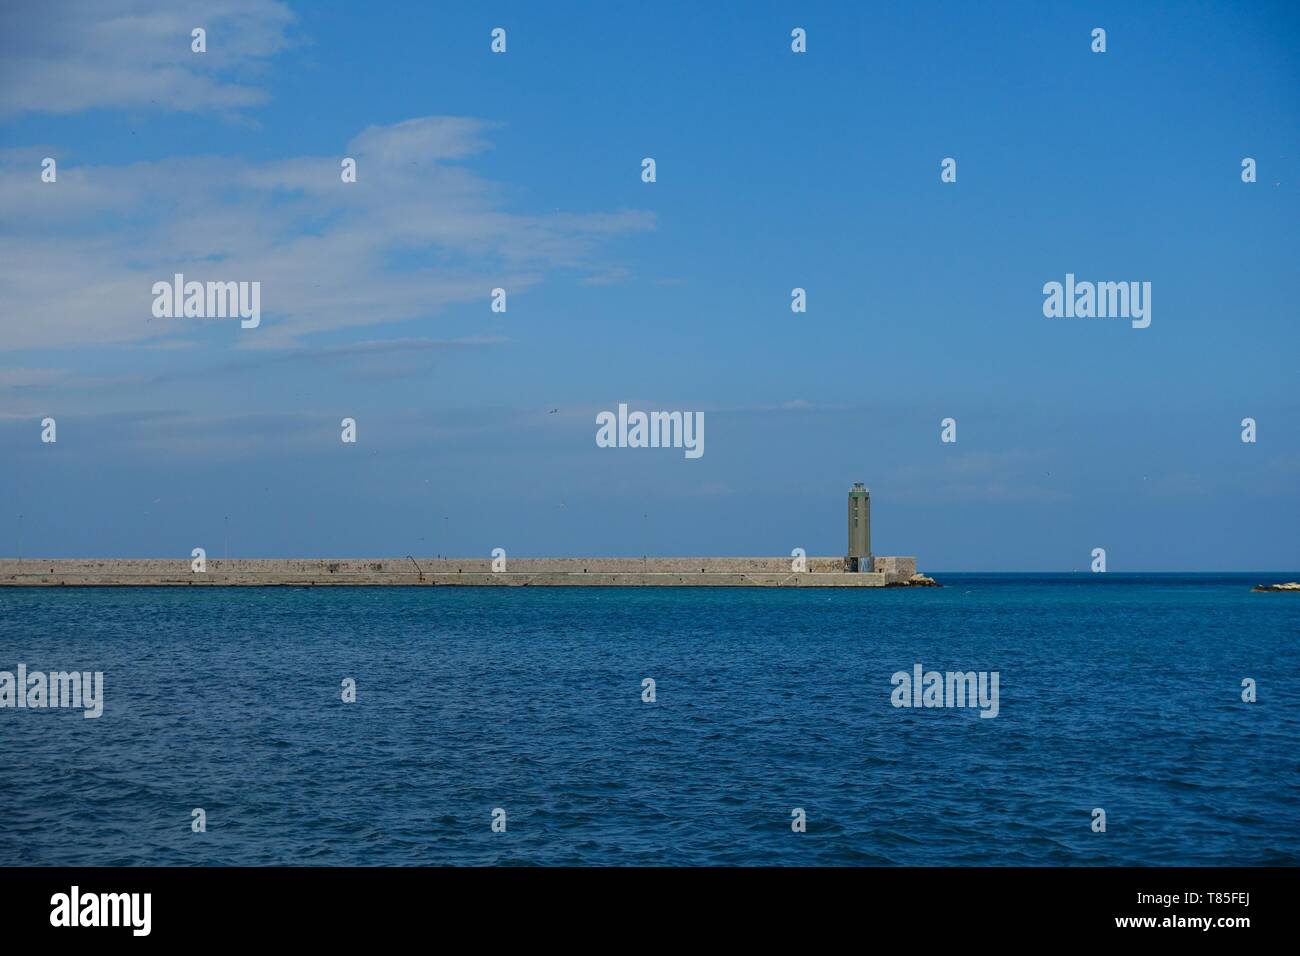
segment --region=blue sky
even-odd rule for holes
[[[1294,4],[747,4],[744,16],[707,4],[356,4],[141,1],[6,7],[0,28],[0,554],[186,556],[195,545],[234,556],[457,554],[730,554],[843,553],[845,490],[858,479],[873,488],[875,552],[917,554],[924,569],[1084,569],[1101,546],[1112,570],[1300,568],[1300,402],[1296,401],[1300,114],[1300,14]],[[151,318],[150,286],[173,275],[262,282],[262,325]],[[596,447],[595,414],[618,404],[705,412],[707,453]],[[1152,282],[1152,324],[1044,317],[1042,286],[1071,272],[1081,279]],[[338,181],[342,156],[358,158],[358,183]],[[191,27],[207,27],[208,53],[189,52]],[[358,444],[338,441],[343,416],[358,420]],[[58,159],[58,183],[40,182],[42,157]],[[508,289],[508,313],[489,311],[494,286]],[[808,30],[808,53],[789,51],[794,26]],[[958,160],[957,183],[939,182],[942,158]],[[507,29],[507,54],[491,54],[489,32]],[[958,442],[940,443],[942,418],[958,420]],[[43,417],[58,421],[58,443],[40,443]],[[790,312],[793,287],[807,289],[808,312]],[[1239,440],[1245,416],[1258,421],[1258,443]],[[644,156],[656,158],[657,183],[640,181]],[[1240,181],[1245,156],[1257,159],[1258,182]],[[1107,29],[1107,52],[1089,50],[1096,26]]]

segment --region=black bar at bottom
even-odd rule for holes
[[[685,920],[734,940],[815,927],[819,934],[842,929],[860,939],[907,929],[950,943],[1101,935],[1188,939],[1193,934],[1228,945],[1259,929],[1281,931],[1287,921],[1281,912],[1297,871],[1286,868],[1146,868],[1074,869],[1016,868],[712,869],[174,868],[0,868],[0,921],[6,943],[35,935],[54,942],[75,932],[76,943],[136,939],[212,943],[271,940],[371,943],[435,931],[440,937],[466,930],[482,940],[510,937],[585,939],[666,945],[662,930]]]

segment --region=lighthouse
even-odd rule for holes
[[[845,569],[851,572],[873,572],[873,560],[871,552],[871,510],[870,493],[863,483],[859,482],[853,485],[848,494],[848,549]]]

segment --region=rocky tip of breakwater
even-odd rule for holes
[[[936,580],[921,573],[914,573],[908,579],[894,582],[890,582],[885,585],[887,587],[943,587]]]
[[[1288,592],[1300,592],[1300,582],[1289,582],[1264,585],[1257,585],[1251,589],[1253,593]]]

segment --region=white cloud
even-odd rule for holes
[[[417,158],[427,161],[465,158],[486,149],[490,145],[483,136],[484,131],[497,125],[466,118],[443,117],[436,124],[424,119],[411,119],[389,127],[371,126],[364,130],[349,143],[349,151],[363,154],[389,166],[399,166],[411,163]]]
[[[550,269],[609,272],[598,256],[601,245],[620,235],[653,227],[654,215],[636,210],[586,214],[519,215],[500,208],[497,187],[454,162],[486,148],[489,123],[460,117],[426,117],[363,131],[348,147],[358,164],[357,183],[340,181],[341,154],[257,163],[225,158],[180,158],[121,166],[60,165],[57,184],[40,182],[40,149],[0,151],[0,206],[9,214],[0,234],[0,301],[5,301],[0,349],[79,346],[184,338],[212,325],[201,320],[153,319],[151,286],[179,272],[196,280],[261,281],[262,325],[255,332],[229,328],[243,347],[289,346],[316,332],[429,317],[452,303],[482,302],[486,319],[490,289],[501,285],[513,296],[537,284]]]
[[[274,0],[186,0],[42,0],[38,2],[5,4],[0,10],[0,115],[28,112],[73,113],[95,108],[147,108],[176,111],[218,110],[232,112],[263,102],[267,95],[260,89],[231,79],[236,72],[242,75],[290,43],[285,32],[294,19],[287,6]],[[207,53],[191,51],[191,30],[202,26],[207,32]]]

